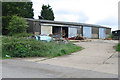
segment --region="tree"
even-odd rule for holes
[[[14,14],[15,15],[20,16],[26,18],[33,18],[34,14],[33,12],[32,5],[33,5],[32,2],[3,2],[2,5],[2,34],[5,35],[3,34],[8,34],[9,32],[8,28],[10,20]]]
[[[34,15],[33,11],[32,6],[33,5],[32,2],[3,2],[2,5],[2,16],[7,16],[7,15],[11,16],[17,14],[19,16],[26,18],[33,18]]]
[[[10,31],[9,34],[9,35],[13,35],[13,34],[26,32],[26,30],[28,26],[27,24],[29,23],[24,19],[25,18],[19,17],[16,15],[14,15],[11,19],[9,23],[8,30]]]
[[[53,11],[50,5],[42,5],[41,16],[41,17],[39,15],[39,19],[40,19],[42,16],[44,20],[54,20],[55,19]]]

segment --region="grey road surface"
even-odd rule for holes
[[[118,76],[114,74],[111,74],[99,72],[87,70],[78,69],[74,68],[66,67],[57,66],[48,64],[40,63],[30,62],[21,60],[11,59],[5,59],[7,60],[2,60],[2,77],[5,78],[117,78]]]

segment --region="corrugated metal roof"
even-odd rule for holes
[[[100,26],[102,25],[89,24],[83,23],[71,22],[58,21],[47,20],[35,19],[25,18],[25,19],[33,21],[38,21],[42,23],[55,24],[70,25],[77,26],[84,26],[93,27],[97,27],[108,28],[112,29],[110,27]]]

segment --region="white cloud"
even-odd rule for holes
[[[35,16],[33,16],[37,19],[40,14],[41,8],[43,3],[44,4],[50,4],[55,14],[55,20],[60,21],[66,21],[71,22],[69,21],[78,22],[83,22],[91,24],[96,24],[98,22],[108,18],[109,17],[113,17],[117,18],[118,12],[118,1],[120,0],[31,0],[33,1],[33,5]],[[82,14],[80,13],[84,13],[84,15]],[[109,26],[113,26],[111,25],[109,24]],[[103,25],[102,22],[101,25]],[[108,24],[107,22],[106,25]],[[117,27],[116,23],[115,24]]]
[[[96,22],[96,24],[107,26],[112,28],[112,30],[114,30],[118,29],[117,25],[118,27],[118,22],[117,17],[112,16],[114,17],[109,17],[100,21]]]
[[[69,15],[63,14],[61,15],[60,15],[57,17],[56,18],[61,21],[64,21],[62,20],[67,21],[68,21],[68,20],[72,22],[77,22],[79,17],[77,16],[79,15],[67,14]]]

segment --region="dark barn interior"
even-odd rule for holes
[[[115,40],[119,40],[120,38],[120,30],[115,30],[117,31],[112,31],[113,39]]]
[[[54,36],[59,37],[61,36],[61,26],[54,26],[52,27],[53,29],[52,28],[53,38]]]
[[[62,37],[64,38],[68,38],[68,27],[62,27]]]
[[[55,26],[53,26],[53,28],[52,32],[54,36],[61,36],[62,35],[63,38],[68,38],[68,27]],[[62,33],[63,34],[61,34],[61,33]]]

